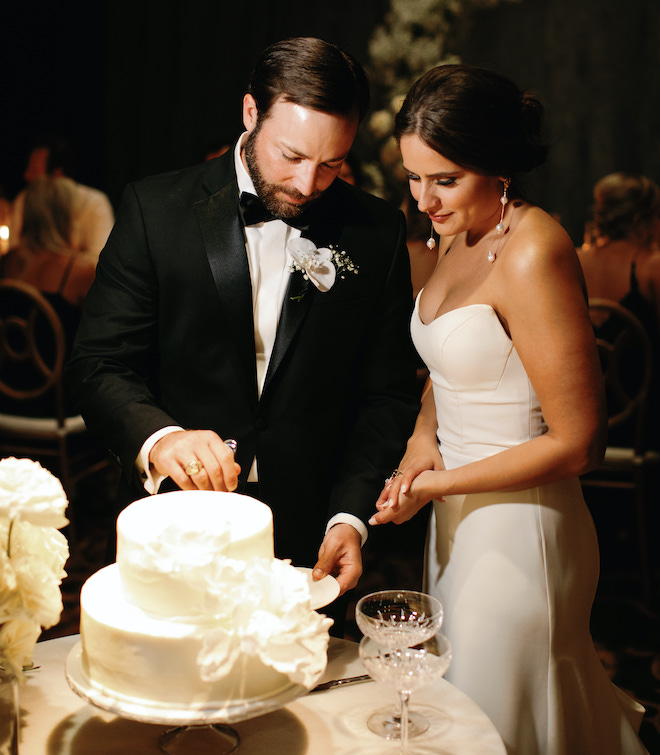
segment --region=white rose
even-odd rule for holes
[[[10,520],[23,520],[39,526],[61,528],[67,525],[68,521],[64,514],[68,502],[65,493],[59,480],[34,460],[10,457],[0,460],[0,517]]]
[[[32,655],[41,630],[37,622],[23,618],[19,618],[0,624],[0,663],[4,666],[5,670],[21,679],[23,667],[31,665]]]
[[[15,522],[12,529],[11,542],[11,555],[12,559],[28,554],[39,559],[52,573],[54,578],[60,580],[67,576],[64,566],[69,556],[69,548],[65,536],[55,528],[37,526],[28,522]]]
[[[32,555],[27,554],[15,561],[15,568],[19,590],[29,615],[42,627],[49,628],[58,622],[63,608],[61,592],[59,588],[60,580],[56,579],[53,573],[42,560]]]

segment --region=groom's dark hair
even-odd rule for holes
[[[369,106],[369,87],[366,75],[362,67],[353,57],[336,46],[314,37],[297,37],[274,43],[263,52],[256,64],[251,77],[248,90],[255,100],[260,119],[266,118],[272,105],[279,99],[330,114],[349,117],[355,114],[362,120]]]

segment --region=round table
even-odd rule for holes
[[[29,672],[27,681],[20,691],[21,722],[20,755],[156,755],[160,752],[157,742],[164,729],[163,725],[148,724],[124,719],[96,708],[74,693],[68,685],[65,674],[65,661],[70,650],[80,639],[79,634],[38,643],[34,654],[35,670]],[[253,719],[233,724],[241,739],[239,755],[380,755],[399,752],[398,743],[386,741],[369,731],[365,720],[373,710],[395,700],[394,690],[375,682],[366,683],[311,693],[296,700],[281,709]],[[413,694],[411,705],[431,706],[439,712],[428,731],[411,741],[419,751],[449,755],[506,755],[503,743],[490,721],[475,703],[445,680],[440,679]],[[321,681],[365,674],[359,658],[357,643],[331,638],[328,655],[328,666]]]

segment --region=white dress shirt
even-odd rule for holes
[[[294,261],[286,249],[290,239],[300,237],[301,231],[279,220],[244,227],[252,288],[258,390],[261,395],[270,358],[274,344],[280,315],[289,280],[289,267]],[[256,195],[256,190],[241,158],[241,149],[246,136],[245,133],[237,143],[235,154],[235,162],[239,193],[247,192]]]

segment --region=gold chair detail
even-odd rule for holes
[[[608,427],[610,435],[603,461],[599,467],[581,478],[583,487],[604,488],[632,492],[635,508],[642,597],[649,608],[655,601],[654,566],[652,558],[653,537],[649,527],[653,512],[653,494],[649,474],[652,468],[656,469],[660,463],[660,453],[647,447],[647,413],[652,377],[653,354],[651,342],[640,320],[631,312],[617,302],[595,298],[589,300],[589,311],[594,327],[608,403]]]
[[[0,456],[30,457],[40,461],[58,476],[70,500],[77,482],[104,469],[112,463],[110,455],[88,434],[82,416],[67,411],[62,373],[66,354],[66,335],[58,313],[45,296],[31,285],[19,280],[1,279],[0,284],[0,415]],[[72,502],[67,513],[71,521],[69,540],[76,538]]]

